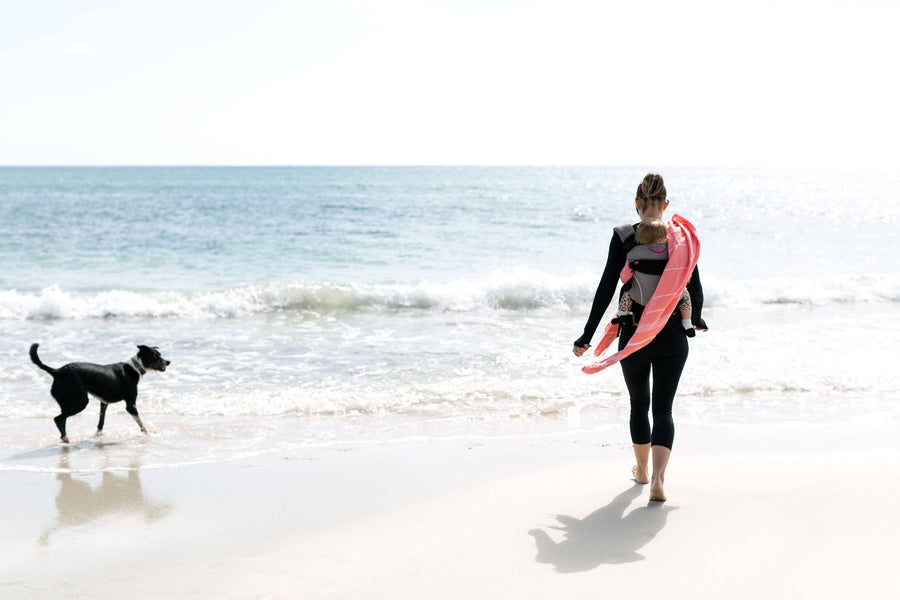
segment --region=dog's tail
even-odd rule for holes
[[[37,366],[51,375],[56,375],[57,369],[52,368],[42,363],[38,356],[37,351],[39,344],[34,342],[30,348],[30,355],[31,359]]]

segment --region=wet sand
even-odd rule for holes
[[[834,425],[804,428],[730,427],[683,428],[668,472],[665,503],[648,502],[649,487],[630,481],[631,449],[602,435],[518,436],[490,440],[458,437],[340,445],[173,468],[141,468],[83,473],[65,471],[66,451],[60,446],[57,472],[2,471],[0,598],[41,598],[455,598],[625,597],[636,592],[678,598],[840,598],[884,595],[893,588],[884,576],[900,556],[900,542],[891,532],[900,531],[900,453],[885,437],[877,448],[866,442],[872,424]]]

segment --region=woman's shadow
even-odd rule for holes
[[[638,561],[645,558],[637,552],[655,537],[666,524],[667,514],[676,508],[656,502],[636,508],[625,515],[625,511],[641,493],[643,486],[636,484],[615,497],[610,503],[581,519],[563,515],[556,516],[560,524],[548,528],[564,532],[564,539],[557,543],[542,529],[534,529],[529,532],[535,539],[538,553],[536,561],[552,564],[559,573],[570,573],[591,570],[602,564],[614,564]]]

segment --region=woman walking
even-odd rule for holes
[[[626,355],[620,361],[630,400],[630,430],[637,464],[631,470],[636,482],[651,485],[650,500],[665,501],[664,480],[674,438],[672,407],[677,388],[688,354],[687,336],[677,309],[664,316],[653,338],[645,339],[636,351],[627,345],[638,330],[643,315],[669,263],[669,251],[666,242],[647,245],[637,245],[633,236],[638,224],[616,227],[611,240],[606,265],[595,295],[591,311],[583,333],[574,343],[573,353],[580,357],[587,350],[604,313],[612,300],[621,274],[627,264],[632,275],[623,288],[631,294],[633,319],[621,319],[618,323],[619,342],[618,349]],[[636,191],[635,206],[642,222],[661,220],[668,204],[662,175],[652,172],[646,175]],[[691,321],[695,329],[704,331],[708,329],[702,318],[703,294],[694,256],[692,269],[686,286],[692,303]],[[646,335],[646,323],[639,335]],[[652,428],[647,412],[652,412]]]

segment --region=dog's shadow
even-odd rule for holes
[[[40,535],[39,541],[42,546],[48,546],[52,534],[62,529],[84,525],[110,515],[141,515],[147,521],[153,521],[165,517],[171,509],[169,505],[148,499],[144,494],[140,479],[140,470],[135,465],[123,475],[108,471],[102,472],[100,484],[94,487],[89,482],[74,476],[68,469],[68,454],[64,453],[60,455],[59,472],[56,477],[61,486],[56,498],[58,515],[54,523]]]
[[[581,519],[563,515],[556,516],[560,524],[548,528],[564,532],[564,540],[555,542],[544,529],[534,529],[529,532],[535,539],[538,553],[536,561],[552,564],[558,572],[571,573],[591,570],[603,564],[615,564],[638,561],[645,558],[637,552],[652,540],[666,524],[667,516],[674,508],[663,504],[654,502],[632,509],[626,516],[625,511],[641,493],[643,486],[635,484],[615,497],[610,503]]]
[[[104,442],[98,438],[93,440],[85,440],[66,445],[56,444],[49,446],[32,450],[25,451],[8,457],[3,460],[12,462],[27,461],[38,459],[48,459],[55,456],[60,458],[61,464],[63,459],[68,457],[71,453],[83,451],[90,451],[101,450],[107,447],[113,447],[122,445],[121,442]],[[68,468],[67,463],[65,467],[59,468]]]

